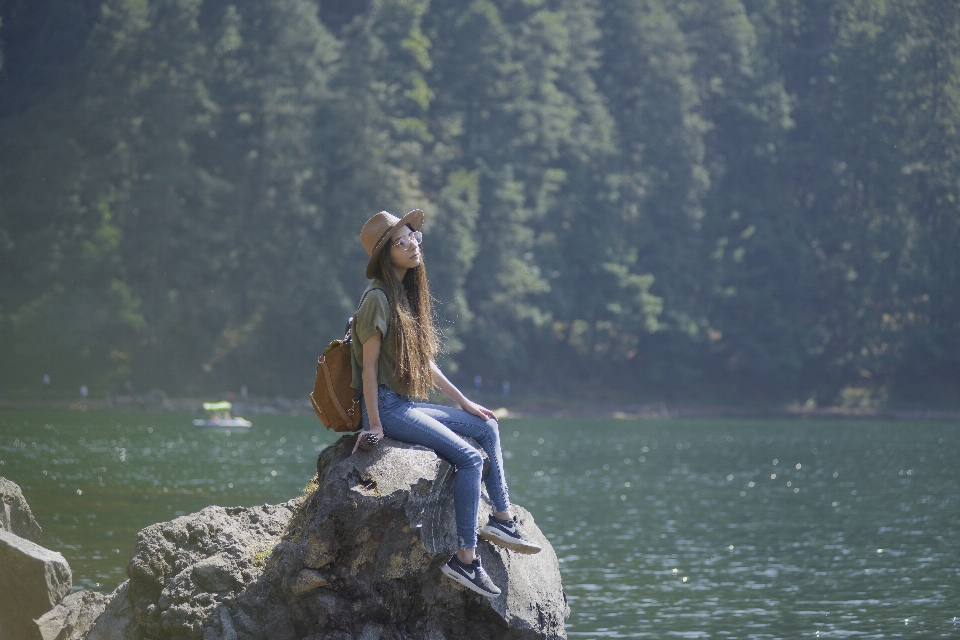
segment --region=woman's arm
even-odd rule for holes
[[[488,409],[478,404],[471,401],[451,382],[444,375],[435,362],[431,362],[431,370],[433,374],[433,379],[435,384],[444,395],[452,400],[465,411],[483,418],[486,420],[493,419],[497,419],[494,413]]]
[[[382,334],[378,328],[363,344],[362,382],[363,398],[366,408],[371,433],[376,433],[382,437],[383,433],[382,425],[380,420],[378,404],[378,363],[382,340]],[[360,441],[359,436],[352,451],[354,452],[358,449]]]

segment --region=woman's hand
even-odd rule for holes
[[[357,436],[351,455],[353,455],[359,448],[362,436],[366,433],[373,434],[377,436],[378,440],[382,439],[384,435],[382,425],[375,428],[371,427],[368,431],[361,431]]]
[[[486,408],[466,398],[453,383],[448,380],[441,371],[435,362],[431,362],[431,369],[433,373],[435,384],[445,396],[452,400],[462,409],[485,420],[498,420],[493,412]]]
[[[482,418],[485,420],[497,420],[496,415],[490,410],[468,399],[464,398],[464,402],[460,402],[460,407],[467,412]]]

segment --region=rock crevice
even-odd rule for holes
[[[19,640],[72,640],[87,631],[93,619],[79,618],[71,613],[84,607],[74,598],[66,603],[65,598],[72,588],[72,576],[68,563],[60,553],[45,548],[39,545],[41,529],[32,514],[19,486],[10,480],[0,477],[0,638],[15,638]]]

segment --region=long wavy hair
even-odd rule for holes
[[[379,253],[375,276],[384,285],[391,311],[391,321],[396,347],[397,378],[403,394],[418,399],[426,399],[434,386],[430,365],[435,359],[440,349],[440,339],[433,322],[432,303],[425,266],[422,255],[420,264],[416,267],[408,269],[402,281],[396,275],[390,257],[392,242]]]

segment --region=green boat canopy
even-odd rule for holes
[[[221,401],[219,402],[207,402],[203,403],[204,410],[211,411],[224,411],[232,409],[232,404],[228,401]]]

